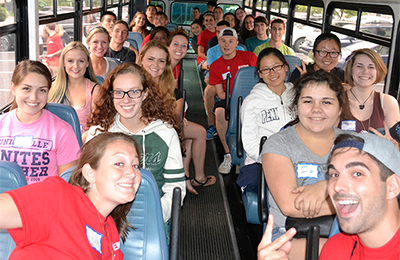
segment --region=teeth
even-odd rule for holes
[[[358,204],[358,201],[352,200],[342,200],[338,201],[338,204],[341,205],[347,205]]]
[[[118,183],[119,186],[124,187],[130,188],[134,186],[132,184],[122,183]]]
[[[124,109],[132,109],[134,107],[132,106],[120,106]]]
[[[38,105],[38,103],[25,103],[29,106],[33,106],[34,107]]]

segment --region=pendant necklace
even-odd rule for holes
[[[359,104],[359,109],[362,110],[366,107],[365,106],[366,103],[372,95],[374,91],[373,89],[370,94],[365,101],[361,104],[361,103],[355,95],[352,90],[351,88],[350,91],[351,92],[353,96]]]
[[[227,66],[227,70],[230,70],[230,67],[234,61],[236,57],[236,55],[232,60],[229,65],[227,64],[224,58],[222,58],[222,59]]]
[[[99,212],[97,210],[97,213],[98,219],[102,228],[104,235],[105,236],[107,241],[106,241],[108,245],[108,249],[110,250],[112,258],[112,260],[114,260],[114,251],[112,249],[111,243],[108,231],[108,227],[104,228],[104,227],[106,224],[106,222],[102,223]]]

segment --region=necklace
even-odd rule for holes
[[[227,66],[227,70],[230,70],[230,67],[234,61],[236,57],[236,54],[235,56],[232,60],[229,65],[227,64],[224,58],[222,58],[222,59]]]
[[[370,94],[365,101],[361,104],[361,103],[355,95],[352,90],[351,88],[350,91],[351,92],[353,96],[359,104],[359,109],[362,110],[366,107],[365,106],[366,103],[372,95],[374,91],[372,90]]]
[[[107,225],[105,221],[104,224],[103,224],[99,215],[99,212],[97,212],[98,219],[102,228],[104,235],[107,239],[108,248],[109,248],[112,258],[112,260],[114,260],[114,250],[113,252],[112,247],[108,231],[108,227],[105,225]],[[103,227],[105,226],[106,228]]]

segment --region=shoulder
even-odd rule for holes
[[[44,122],[52,124],[57,125],[57,128],[61,126],[61,127],[66,128],[71,128],[72,131],[72,126],[68,123],[57,116],[46,109],[43,109],[43,120]]]
[[[357,236],[355,235],[348,235],[343,233],[339,233],[328,239],[328,240],[323,247],[322,250],[321,254],[320,259],[342,259],[349,258],[351,254],[352,249],[354,246],[355,241],[357,240]],[[340,250],[337,249],[340,248]]]

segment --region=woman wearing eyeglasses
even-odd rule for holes
[[[137,65],[123,64],[114,69],[108,76],[99,92],[99,98],[96,102],[92,116],[88,123],[89,129],[83,136],[86,141],[103,132],[121,132],[132,136],[140,146],[142,153],[142,167],[152,172],[156,180],[159,189],[164,220],[165,223],[171,218],[171,211],[172,195],[174,187],[180,187],[182,191],[182,202],[184,198],[186,189],[180,142],[177,132],[180,132],[172,107],[166,105],[166,99],[156,89],[151,80],[150,76],[144,69]]]
[[[242,187],[246,186],[251,189],[257,187],[257,170],[258,166],[256,162],[259,156],[259,144],[262,136],[268,137],[277,132],[286,124],[294,118],[288,109],[291,98],[290,92],[293,87],[293,83],[284,83],[286,73],[289,69],[288,64],[283,55],[278,49],[272,48],[266,48],[259,55],[257,61],[257,67],[258,73],[261,79],[253,88],[249,95],[245,99],[241,108],[242,134],[243,145],[246,155],[245,166],[240,168],[240,175],[238,179],[238,184]]]
[[[339,39],[336,35],[329,33],[323,33],[317,37],[314,43],[313,49],[314,63],[307,64],[306,66],[303,60],[302,67],[295,65],[296,69],[292,73],[290,77],[289,81],[293,83],[302,75],[308,72],[316,71],[321,69],[327,72],[329,72],[338,77],[344,83],[344,73],[343,69],[337,67],[339,60],[341,56],[341,43]]]

